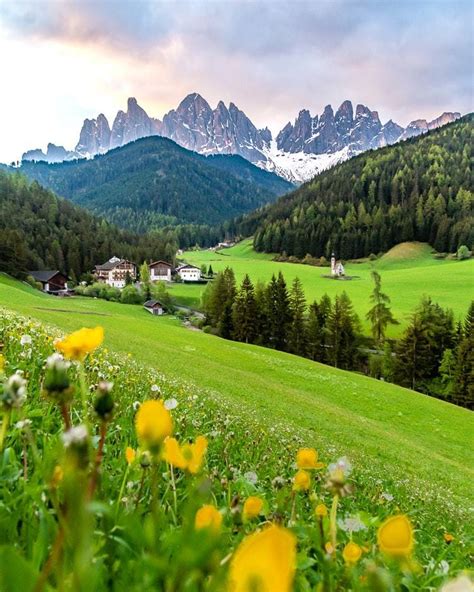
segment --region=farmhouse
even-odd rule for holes
[[[113,257],[111,259],[102,265],[95,266],[94,273],[97,281],[105,283],[113,287],[122,288],[126,285],[127,273],[132,281],[136,280],[137,274],[137,269],[135,264],[127,260]]]
[[[154,315],[158,315],[160,316],[164,314],[164,308],[162,304],[158,301],[156,300],[149,300],[144,303],[144,308],[149,312]]]
[[[52,271],[30,271],[29,274],[33,277],[35,281],[41,283],[43,291],[48,293],[55,294],[66,291],[68,278],[58,270]]]
[[[172,274],[172,264],[160,260],[152,263],[149,265],[150,273],[150,279],[152,282],[157,281],[165,281],[170,282]]]
[[[201,280],[201,269],[192,265],[186,264],[178,267],[176,271],[180,278],[184,281],[193,282],[197,282]]]

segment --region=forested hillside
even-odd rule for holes
[[[146,259],[173,258],[176,252],[177,246],[174,233],[170,231],[141,236],[121,230],[96,217],[67,201],[56,197],[52,192],[43,188],[36,182],[31,182],[19,174],[10,174],[0,171],[0,270],[19,277],[25,276],[27,270],[38,269],[58,269],[69,274],[74,279],[79,279],[80,275],[91,270],[95,264],[104,262],[113,255],[124,257],[140,262]]]
[[[343,259],[355,258],[385,251],[403,241],[415,241],[429,242],[438,252],[455,251],[462,243],[472,247],[474,243],[474,200],[471,163],[471,151],[473,131],[473,118],[472,113],[454,123],[420,137],[358,156],[316,177],[310,182],[273,204],[243,218],[236,225],[236,231],[246,235],[254,234],[254,246],[258,251],[287,253],[302,258],[308,253],[314,256],[329,256],[333,250]]]
[[[258,168],[239,156],[223,155],[206,157],[182,148],[170,140],[155,136],[136,141],[89,160],[83,160],[53,164],[42,162],[24,162],[20,170],[30,178],[38,181],[46,187],[122,227],[139,232],[143,232],[155,228],[183,223],[202,224],[217,224],[229,218],[243,214],[274,200],[278,196],[292,189],[293,185],[274,174]]]

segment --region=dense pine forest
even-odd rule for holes
[[[362,154],[319,175],[310,182],[274,203],[240,220],[235,227],[236,232],[248,236],[254,234],[254,245],[257,251],[285,253],[301,258],[308,254],[318,257],[328,257],[334,250],[343,260],[380,253],[403,241],[418,241],[427,242],[440,252],[452,252],[464,244],[470,247],[474,244],[474,200],[471,161],[473,114],[423,136],[382,149]]]
[[[274,174],[258,168],[238,155],[220,155],[206,157],[187,150],[165,138],[155,136],[141,139],[94,158],[55,164],[40,162],[23,162],[20,171],[58,194],[106,218],[120,227],[137,232],[144,232],[169,225],[186,224],[217,224],[263,205],[292,189],[293,185]]]
[[[0,171],[0,270],[17,277],[25,277],[27,270],[38,269],[58,269],[68,274],[73,279],[79,279],[83,274],[91,271],[95,264],[102,263],[114,255],[137,261],[162,258],[173,260],[177,249],[176,234],[171,231],[140,236],[117,228],[83,210],[66,200],[58,198],[50,191],[43,188],[36,182],[31,182],[19,174],[11,174]]]
[[[255,287],[247,274],[237,287],[233,270],[227,267],[208,287],[203,299],[206,315],[204,329],[224,338],[247,343],[251,343],[291,353],[346,370],[353,370],[440,398],[474,410],[474,300],[471,304],[464,322],[454,325],[452,310],[444,309],[427,297],[422,298],[401,338],[397,342],[386,339],[385,335],[388,324],[398,324],[391,311],[389,295],[383,292],[381,277],[375,270],[372,274],[374,286],[370,298],[372,306],[367,314],[372,330],[372,339],[362,334],[359,316],[346,292],[336,296],[333,301],[326,294],[308,305],[300,279],[295,278],[290,287],[281,272],[267,284],[259,283]]]

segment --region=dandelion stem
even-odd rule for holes
[[[86,379],[84,367],[83,367],[82,363],[78,363],[78,367],[79,381],[80,385],[81,397],[83,413],[83,421],[87,426],[87,398],[88,392]]]
[[[5,411],[3,415],[2,426],[1,425],[0,438],[0,452],[3,448],[3,444],[8,428],[10,417],[10,411]]]
[[[130,467],[131,466],[127,464],[127,465],[121,485],[120,489],[116,503],[115,519],[117,519],[118,514],[120,505],[120,502],[123,496],[124,490]]]
[[[103,421],[100,428],[100,438],[94,466],[93,472],[89,486],[89,490],[88,494],[90,500],[92,498],[96,489],[99,476],[100,468],[102,462],[103,456],[103,452],[105,441],[107,429],[107,423]]]
[[[70,429],[71,425],[71,423],[68,406],[64,403],[61,406],[61,412],[65,425],[65,429],[66,431]]]
[[[339,495],[335,494],[333,498],[330,514],[330,532],[331,544],[335,552],[336,546],[337,525],[336,521],[338,503],[339,499]]]
[[[34,588],[34,592],[40,592],[42,591],[51,572],[54,566],[60,555],[65,533],[63,527],[59,527],[54,543],[49,556],[42,570],[36,583]]]
[[[177,495],[175,479],[174,474],[173,465],[170,465],[171,481],[173,494],[174,504],[174,509],[175,519],[177,516]]]

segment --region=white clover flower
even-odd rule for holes
[[[249,482],[254,485],[258,482],[258,477],[256,473],[252,471],[249,471],[244,474],[244,478]]]
[[[358,532],[366,529],[366,527],[361,520],[357,517],[349,517],[342,520],[338,521],[338,524],[341,529],[346,532]]]
[[[153,384],[152,386],[151,384],[151,391],[154,392],[160,392],[160,388],[157,384]]]
[[[26,420],[21,420],[16,423],[15,426],[16,428],[20,430],[24,430],[28,428],[32,425],[32,421],[28,419],[24,419]]]
[[[30,335],[26,334],[25,334],[21,336],[20,343],[22,346],[29,345],[32,343],[32,339]]]
[[[166,400],[165,399],[164,405],[165,409],[169,410],[173,410],[174,409],[178,406],[178,400],[177,402],[176,398],[171,398]]]
[[[385,499],[385,500],[390,502],[393,501],[394,497],[393,495],[387,492],[383,492],[381,495],[381,498]]]
[[[88,433],[87,429],[85,425],[82,424],[78,426],[72,427],[62,435],[62,439],[65,447],[67,448],[72,445],[81,445],[85,443],[88,437]]]

